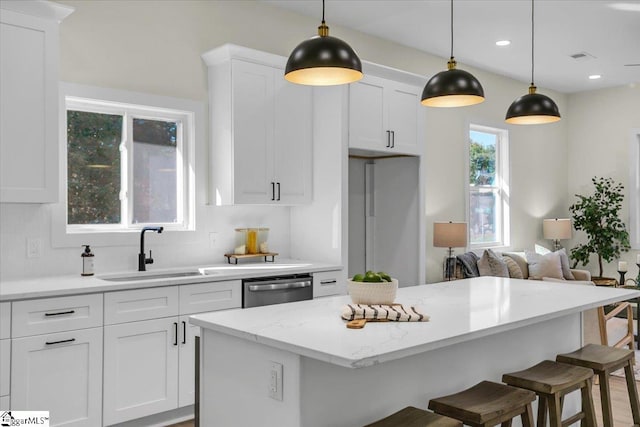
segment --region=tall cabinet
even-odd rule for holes
[[[286,58],[233,45],[225,45],[201,55],[209,68],[209,76],[211,136],[211,202],[218,205],[245,204],[298,205],[311,202],[312,192],[312,91],[310,87],[289,83],[283,78]]]
[[[42,203],[58,201],[58,54],[59,48],[58,23],[72,12],[73,8],[51,2],[19,1],[3,0],[0,4],[0,111],[0,202]]]

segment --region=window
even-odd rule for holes
[[[630,220],[630,235],[631,247],[634,249],[640,249],[640,129],[633,129],[631,139],[631,162],[630,160],[631,169],[629,186]]]
[[[508,134],[506,130],[476,125],[471,125],[469,133],[469,157],[468,168],[469,190],[468,205],[469,241],[472,248],[503,246],[509,246],[509,217]]]
[[[189,142],[193,132],[193,116],[191,112],[66,96],[67,216],[67,232],[90,232],[140,228],[146,224],[160,224],[169,229],[191,229],[192,181],[189,175],[191,150]]]

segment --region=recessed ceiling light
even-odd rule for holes
[[[511,41],[509,40],[499,40],[498,42],[497,40],[495,44],[498,46],[507,46],[511,44]]]
[[[589,77],[587,77],[591,80],[594,80],[602,78],[601,77],[601,75],[597,74],[593,74],[595,75],[589,75]]]

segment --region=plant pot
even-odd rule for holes
[[[605,277],[592,277],[591,280],[593,282],[598,286],[618,286],[618,282],[617,279],[613,278]]]

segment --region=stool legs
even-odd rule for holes
[[[602,371],[598,373],[602,411],[603,419],[603,423],[604,427],[614,427],[611,400],[611,394],[609,380],[609,376],[606,372]]]
[[[585,418],[581,422],[581,427],[596,426],[595,409],[593,405],[592,394],[592,382],[589,380],[586,387],[581,389],[582,410],[585,414]]]
[[[523,427],[534,427],[533,417],[533,413],[531,405],[527,405],[525,411],[521,416],[521,420]]]
[[[640,405],[638,396],[639,396],[637,387],[636,382],[634,379],[633,364],[633,359],[631,359],[628,364],[624,367],[625,371],[625,375],[631,406],[633,418],[634,423],[640,425]],[[632,397],[635,396],[635,399]]]

